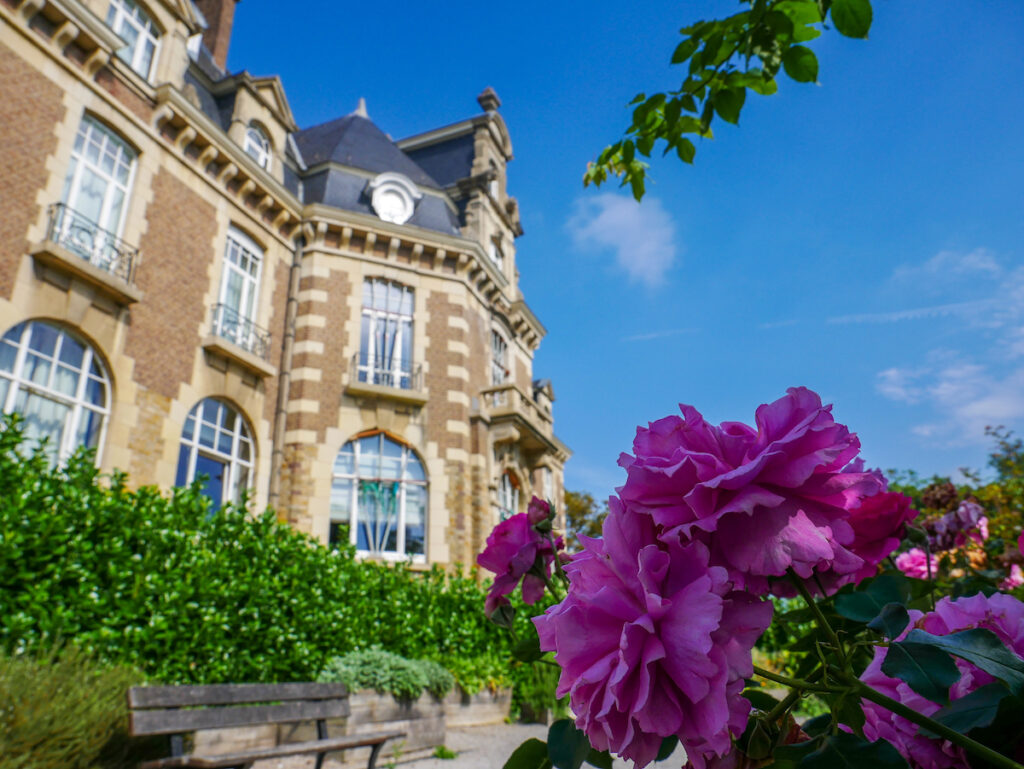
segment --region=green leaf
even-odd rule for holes
[[[658,761],[663,761],[668,759],[674,752],[678,744],[678,737],[674,736],[670,736],[663,739],[655,760]]]
[[[725,121],[734,124],[738,123],[740,112],[745,100],[746,88],[729,88],[716,91],[711,98],[715,112]]]
[[[552,765],[548,755],[548,747],[546,743],[535,738],[531,738],[523,743],[516,749],[503,766],[503,769],[550,769]]]
[[[512,649],[512,654],[515,659],[527,663],[533,662],[541,658],[544,653],[540,648],[539,643],[539,636],[535,632],[527,635],[519,640]]]
[[[695,146],[689,139],[683,138],[679,140],[676,146],[677,154],[681,160],[688,163],[692,163],[695,155]]]
[[[949,701],[949,687],[962,676],[953,659],[946,652],[929,645],[905,641],[891,644],[881,666],[882,672],[888,676],[902,680],[908,684],[913,691],[934,702],[945,703]]]
[[[989,726],[995,719],[998,713],[1000,702],[1011,693],[1001,683],[993,683],[982,687],[959,699],[955,700],[931,716],[935,720],[961,733],[965,734],[977,727]],[[927,736],[937,737],[923,728],[920,731]]]
[[[691,37],[682,41],[676,48],[671,59],[672,64],[682,63],[691,57],[696,51],[700,43],[699,38]]]
[[[881,739],[871,743],[855,735],[841,732],[825,737],[813,751],[805,755],[800,763],[800,769],[909,769],[907,762],[889,742]]]
[[[586,758],[587,763],[600,769],[613,769],[613,760],[611,754],[607,751],[598,751],[592,748]]]
[[[775,698],[766,693],[763,689],[755,688],[747,688],[742,691],[742,696],[748,700],[754,708],[765,711],[769,711],[780,702]]]
[[[890,639],[896,639],[903,631],[909,623],[909,615],[907,610],[901,603],[891,603],[886,605],[878,615],[867,624],[869,628],[878,632]]]
[[[1024,660],[1008,649],[994,632],[983,628],[976,628],[942,636],[935,636],[919,629],[911,630],[906,641],[935,647],[970,662],[996,678],[1007,683],[1014,694],[1020,697],[1024,692]]]
[[[872,21],[872,8],[869,0],[833,0],[831,8],[831,16],[837,30],[845,36],[855,38],[867,38]]]
[[[783,66],[787,74],[794,80],[798,82],[817,82],[818,70],[818,62],[814,53],[804,46],[796,45],[789,48],[782,57]]]
[[[873,619],[890,603],[905,604],[910,598],[910,585],[906,577],[884,574],[866,583],[862,583],[856,591],[836,595],[835,606],[837,613],[846,618],[865,623]]]
[[[577,729],[570,719],[561,719],[552,723],[548,733],[547,755],[553,765],[557,769],[578,769],[587,758],[591,750],[589,740],[583,732]]]
[[[832,705],[832,710],[836,721],[851,728],[857,736],[864,738],[863,727],[865,723],[865,716],[862,704],[858,696],[850,692],[843,692]]]

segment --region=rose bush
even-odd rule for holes
[[[638,429],[632,453],[620,457],[627,481],[610,500],[601,538],[581,537],[582,549],[561,563],[555,557],[561,544],[551,531],[554,511],[535,498],[526,513],[499,524],[478,562],[497,574],[486,608],[512,632],[505,599],[520,582],[532,601],[539,599],[543,584],[555,603],[534,620],[537,636],[515,639],[516,658],[560,667],[558,695],[568,695],[575,720],[553,723],[546,742],[530,740],[511,756],[505,769],[579,769],[583,762],[610,768],[613,753],[633,760],[638,768],[667,757],[680,742],[693,769],[777,766],[781,769],[820,769],[836,766],[888,769],[992,766],[1017,769],[1015,730],[1024,724],[1024,604],[1009,595],[993,595],[995,580],[974,582],[975,574],[950,584],[958,598],[936,596],[935,556],[917,547],[892,558],[908,535],[920,542],[974,542],[985,526],[980,507],[960,504],[940,528],[927,532],[907,528],[917,514],[907,496],[890,488],[880,471],[864,469],[858,439],[810,389],[792,388],[781,398],[756,409],[754,426],[733,422],[711,425],[692,407]],[[773,670],[754,664],[752,649],[771,624],[773,639],[790,637],[791,668]],[[827,714],[794,728],[793,710],[810,694],[826,704]],[[774,616],[770,597],[799,595],[806,605]],[[779,700],[756,686],[755,678],[788,692]],[[981,696],[990,698],[983,713],[975,705]]]

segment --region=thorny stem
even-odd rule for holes
[[[870,687],[851,675],[841,671],[833,670],[834,675],[848,684],[857,694],[930,731],[980,757],[995,766],[1005,769],[1024,769],[1022,765],[986,746],[953,729],[918,712],[900,702],[890,698]]]
[[[831,687],[814,683],[804,680],[781,675],[755,665],[753,668],[755,674],[767,679],[794,689],[805,691],[824,692],[836,691],[836,687]]]
[[[833,645],[840,660],[845,666],[846,656],[843,646],[838,636],[827,620],[802,579],[789,568],[788,575],[802,597],[814,615],[818,625],[826,634]]]
[[[797,688],[792,688],[786,697],[775,706],[767,713],[766,717],[770,722],[774,722],[788,711],[802,695],[802,690]]]

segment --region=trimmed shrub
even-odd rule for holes
[[[418,664],[425,679],[424,689],[437,699],[442,699],[455,686],[455,679],[452,673],[439,663],[431,660],[420,660]]]
[[[416,662],[380,649],[369,649],[343,655],[332,660],[319,677],[319,681],[344,683],[350,690],[372,689],[382,694],[390,694],[400,700],[415,700],[422,694],[427,684],[427,678],[421,666]]]

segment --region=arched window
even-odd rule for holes
[[[254,450],[250,431],[244,418],[229,404],[213,398],[206,398],[195,405],[189,413],[183,429],[175,485],[186,486],[200,476],[206,476],[201,492],[210,499],[215,510],[225,503],[238,502],[243,490],[250,488],[253,482]]]
[[[505,520],[519,512],[519,483],[515,476],[509,471],[505,471],[501,476],[499,480],[498,491],[498,496],[499,516],[501,520]]]
[[[265,134],[258,126],[251,124],[246,131],[243,149],[248,154],[256,161],[259,166],[269,171],[271,162],[271,146],[269,140]]]
[[[347,528],[349,540],[362,554],[424,560],[428,504],[426,475],[422,463],[411,448],[392,439],[381,431],[353,439],[343,446],[335,461],[332,481],[330,542],[336,542],[342,539]]]
[[[104,367],[91,347],[70,332],[48,322],[30,321],[13,326],[0,340],[0,402],[5,413],[16,412],[23,415],[26,435],[31,439],[46,442],[46,450],[56,462],[64,460],[80,446],[100,450],[109,412],[110,381]]]
[[[107,14],[106,23],[116,34],[126,41],[127,45],[117,51],[117,55],[142,77],[150,80],[159,42],[159,32],[147,14],[132,0],[112,0]]]

